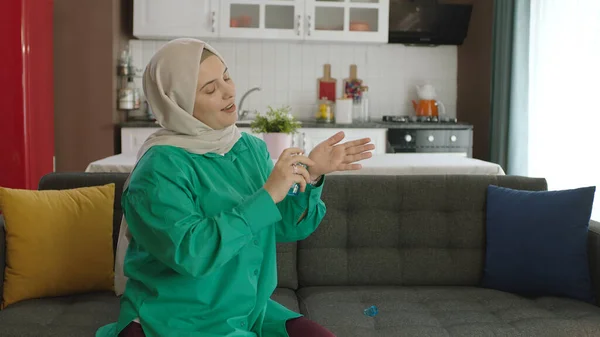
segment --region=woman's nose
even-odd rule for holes
[[[235,96],[235,85],[232,81],[229,83],[226,82],[223,88],[223,99],[230,99],[230,98]]]

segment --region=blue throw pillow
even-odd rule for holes
[[[541,296],[559,296],[594,302],[594,297],[591,286],[587,252],[588,228],[594,199],[595,187],[589,187],[559,191],[529,191],[517,190],[490,185],[487,190],[486,230],[486,258],[482,283],[484,287],[532,297]]]

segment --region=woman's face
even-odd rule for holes
[[[218,57],[213,55],[205,59],[200,65],[195,101],[194,105],[193,116],[210,127],[216,130],[225,128],[235,123],[237,119],[237,108],[235,104],[235,85],[230,77],[227,69]]]

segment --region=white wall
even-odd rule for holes
[[[423,47],[408,47],[396,44],[378,45],[317,44],[312,43],[257,41],[209,41],[223,56],[228,64],[232,77],[236,84],[238,101],[245,91],[254,86],[261,86],[262,90],[249,95],[243,108],[264,110],[267,105],[290,105],[295,116],[301,119],[310,119],[316,110],[317,98],[316,80],[323,75],[323,64],[330,63],[332,67],[332,76],[338,80],[338,97],[341,96],[343,79],[349,77],[349,65],[356,64],[358,68],[358,76],[370,88],[371,115],[377,117],[384,115],[399,115],[414,114],[410,100],[416,97],[415,88],[416,84],[431,83],[436,87],[439,98],[447,108],[449,116],[456,116],[457,78],[457,46]],[[130,47],[134,64],[143,69],[154,53],[166,41],[130,40]],[[137,84],[141,89],[141,79],[137,79]]]

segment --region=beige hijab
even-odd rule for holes
[[[157,51],[146,67],[143,78],[143,90],[155,117],[162,128],[150,136],[141,147],[137,155],[137,161],[154,145],[169,145],[182,148],[192,153],[203,154],[211,152],[224,154],[231,150],[241,136],[240,132],[234,124],[222,130],[215,130],[192,116],[196,93],[198,76],[201,58],[204,49],[208,50],[225,62],[218,52],[205,42],[187,38],[183,38],[170,41]],[[125,256],[131,237],[125,217],[122,217],[117,247],[115,265],[115,293],[119,296],[123,294],[127,280],[123,270]],[[124,188],[128,187],[129,179],[126,180]]]

